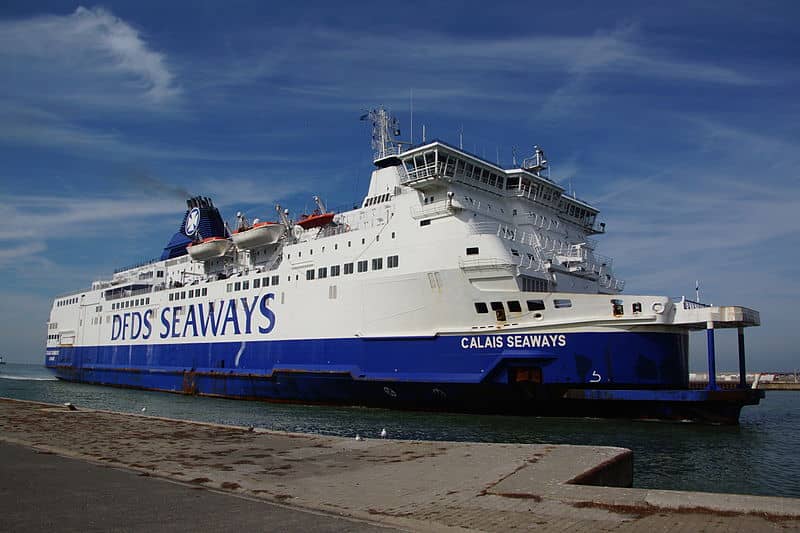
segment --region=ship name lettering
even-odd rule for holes
[[[161,326],[158,335],[161,339],[174,338],[187,338],[229,335],[251,334],[255,328],[260,334],[269,334],[275,326],[276,317],[269,304],[275,297],[274,293],[270,293],[253,297],[192,304],[186,306],[186,314],[184,318],[180,312],[183,306],[165,307],[156,313],[154,309],[112,315],[111,341],[150,339],[154,332],[153,319],[157,313]]]
[[[567,344],[567,339],[565,334],[532,334],[530,335],[487,336],[474,336],[461,338],[461,345],[462,349],[472,349],[501,348],[505,347],[512,348],[538,348],[565,347]]]

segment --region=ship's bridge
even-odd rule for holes
[[[553,209],[563,218],[579,226],[589,234],[603,233],[604,229],[595,225],[599,211],[587,203],[563,194],[565,189],[541,173],[546,168],[546,161],[538,158],[522,168],[506,169],[441,141],[435,141],[403,152],[398,156],[402,163],[401,184],[422,190],[441,187],[455,181],[509,199],[516,198]]]

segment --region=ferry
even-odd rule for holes
[[[569,193],[550,176],[545,152],[535,146],[530,157],[507,168],[440,140],[412,144],[398,139],[397,120],[381,107],[364,116],[371,122],[374,171],[360,206],[340,212],[328,211],[317,197],[317,211],[292,221],[289,211],[275,205],[274,222],[249,222],[240,212],[236,231],[231,231],[210,197],[190,197],[178,228],[157,260],[120,270],[85,289],[55,298],[47,325],[46,365],[61,380],[217,397],[407,409],[554,416],[615,417],[737,423],[742,406],[758,404],[764,392],[746,387],[744,328],[760,325],[759,312],[742,306],[713,306],[686,298],[623,294],[624,282],[614,274],[612,259],[597,252],[597,237],[607,232],[597,208]],[[715,383],[715,337],[721,329],[736,329],[739,342],[740,386],[724,390]],[[709,384],[701,390],[689,388],[689,332],[706,330]]]

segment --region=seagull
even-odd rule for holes
[[[142,407],[141,410],[141,412],[145,412],[146,411],[146,407]]]
[[[381,438],[387,438],[387,432],[385,428],[383,428],[380,433]]]
[[[359,435],[361,434],[356,434],[355,439],[357,441],[361,441],[364,439]]]
[[[68,402],[64,403],[64,405],[67,409],[73,411],[78,409],[71,403],[71,402]]]
[[[249,425],[247,428],[248,433],[249,432],[253,432],[255,431],[255,427],[253,425]]]

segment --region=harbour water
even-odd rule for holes
[[[406,412],[377,409],[295,405],[207,398],[68,383],[55,380],[43,366],[11,364],[0,365],[0,397],[58,403],[71,402],[77,406],[143,414],[183,419],[260,427],[277,430],[345,436],[378,437],[383,427],[392,438],[455,441],[508,442],[621,446],[634,450],[634,487],[723,492],[773,496],[800,497],[800,466],[795,460],[800,454],[800,418],[796,407],[800,401],[800,391],[771,391],[759,406],[744,408],[739,427],[676,423],[587,419],[566,419]]]

